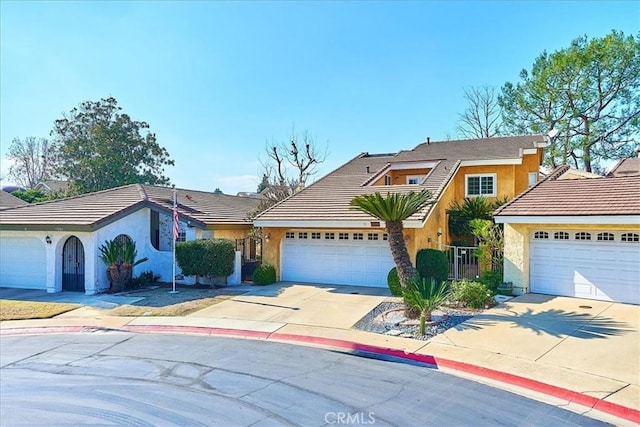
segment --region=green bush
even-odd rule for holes
[[[389,272],[387,278],[387,283],[390,291],[392,295],[397,297],[402,296],[402,290],[399,278],[396,267],[393,267]]]
[[[268,285],[274,283],[276,280],[276,274],[274,266],[267,264],[262,264],[255,269],[252,278],[253,283],[256,285]]]
[[[131,286],[133,288],[137,288],[142,287],[149,286],[157,282],[160,278],[160,274],[154,274],[151,270],[140,273],[137,277],[132,279]]]
[[[211,279],[218,277],[226,277],[232,274],[234,270],[235,250],[235,246],[233,241],[224,239],[213,239],[211,240],[197,240],[177,243],[176,248],[176,260],[183,274],[187,276],[199,276]]]
[[[420,249],[416,256],[416,268],[421,277],[429,280],[433,279],[438,283],[440,283],[447,280],[449,275],[449,262],[445,252],[433,249]]]
[[[484,285],[494,294],[497,292],[499,285],[503,283],[503,276],[502,272],[496,271],[486,271],[482,272],[478,281]]]
[[[450,296],[451,300],[462,303],[469,308],[480,309],[485,307],[492,295],[491,291],[486,286],[479,282],[463,280],[457,282],[453,282],[451,286],[452,288],[452,292]]]

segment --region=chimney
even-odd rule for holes
[[[427,137],[427,141],[426,141],[429,146],[430,143],[430,137]]]

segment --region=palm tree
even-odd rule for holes
[[[408,282],[407,287],[402,288],[402,293],[405,303],[419,311],[420,315],[420,320],[419,335],[425,335],[426,322],[431,322],[432,318],[432,312],[447,301],[450,292],[447,281],[443,281],[438,285],[432,277],[428,283],[426,279],[417,280],[413,279]]]
[[[385,198],[379,193],[360,195],[355,197],[350,203],[352,208],[364,212],[385,223],[390,248],[397,270],[401,286],[406,287],[407,281],[415,277],[416,271],[411,262],[403,236],[403,221],[418,212],[427,205],[432,204],[432,193],[425,189],[419,192],[399,193],[387,193]]]

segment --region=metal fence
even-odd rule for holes
[[[474,254],[477,247],[457,246],[449,246],[445,245],[444,250],[447,255],[449,262],[449,280],[459,280],[464,279],[473,280],[480,276],[480,263],[478,257]]]

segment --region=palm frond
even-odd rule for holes
[[[412,191],[408,193],[394,193],[388,192],[385,197],[378,192],[356,196],[350,203],[351,208],[368,214],[379,220],[387,222],[394,221],[401,221],[405,220],[426,206],[433,203],[431,191],[425,189],[419,192]]]

